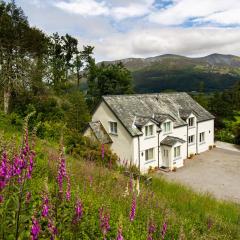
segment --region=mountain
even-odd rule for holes
[[[134,80],[134,85],[136,92],[144,93],[145,92],[156,92],[166,90],[189,91],[198,91],[200,88],[207,92],[214,91],[219,91],[230,87],[240,80],[240,57],[232,55],[225,55],[216,53],[204,57],[192,58],[178,55],[168,54],[145,58],[130,58],[113,61],[104,61],[105,64],[113,64],[121,62],[132,72]]]

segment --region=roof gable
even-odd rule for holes
[[[203,121],[215,118],[210,113],[201,106],[186,93],[157,93],[155,94],[146,94],[124,95],[115,95],[103,96],[103,100],[132,136],[142,135],[142,132],[138,128],[134,128],[133,125],[136,116],[142,116],[138,118],[140,123],[144,122],[144,119],[152,118],[156,122],[160,123],[169,118],[173,121],[173,126],[177,127],[185,125],[187,124],[183,118],[183,116],[193,113],[197,116],[197,121]]]

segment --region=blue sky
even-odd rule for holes
[[[217,52],[225,54],[231,54],[240,55],[240,0],[128,0],[16,0],[17,5],[21,6],[28,17],[30,24],[38,27],[50,34],[57,31],[61,34],[69,33],[79,40],[80,46],[86,44],[95,46],[95,55],[98,60],[106,60],[119,59],[129,57],[146,57],[169,53],[190,56],[201,56]]]

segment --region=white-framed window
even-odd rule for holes
[[[154,148],[150,148],[150,149],[145,150],[145,159],[146,161],[154,159]]]
[[[195,126],[195,118],[194,117],[190,117],[188,120],[188,126],[191,127]]]
[[[199,135],[199,142],[201,143],[205,142],[205,132],[201,132]]]
[[[154,125],[147,125],[149,126],[145,126],[145,136],[147,137],[155,135],[154,134]]]
[[[170,121],[168,122],[163,123],[163,129],[164,133],[168,133],[171,132],[171,122]]]
[[[181,155],[181,147],[179,146],[177,147],[175,147],[174,150],[174,158],[180,157]]]
[[[169,150],[165,149],[164,150],[164,157],[168,158],[169,154]]]
[[[190,135],[188,138],[188,142],[189,144],[193,144],[195,140],[195,136],[194,135]]]
[[[110,133],[115,134],[117,134],[117,122],[114,122],[110,121],[109,123],[109,127]]]

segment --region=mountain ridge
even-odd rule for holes
[[[167,90],[184,91],[198,91],[200,85],[204,85],[205,91],[222,91],[223,89],[230,88],[240,80],[240,57],[238,56],[227,54],[229,55],[214,53],[209,55],[201,57],[190,57],[173,54],[165,54],[152,57],[142,58],[129,58],[111,61],[104,61],[100,63],[109,64],[114,64],[122,62],[124,66],[132,72],[135,91],[141,93]]]

